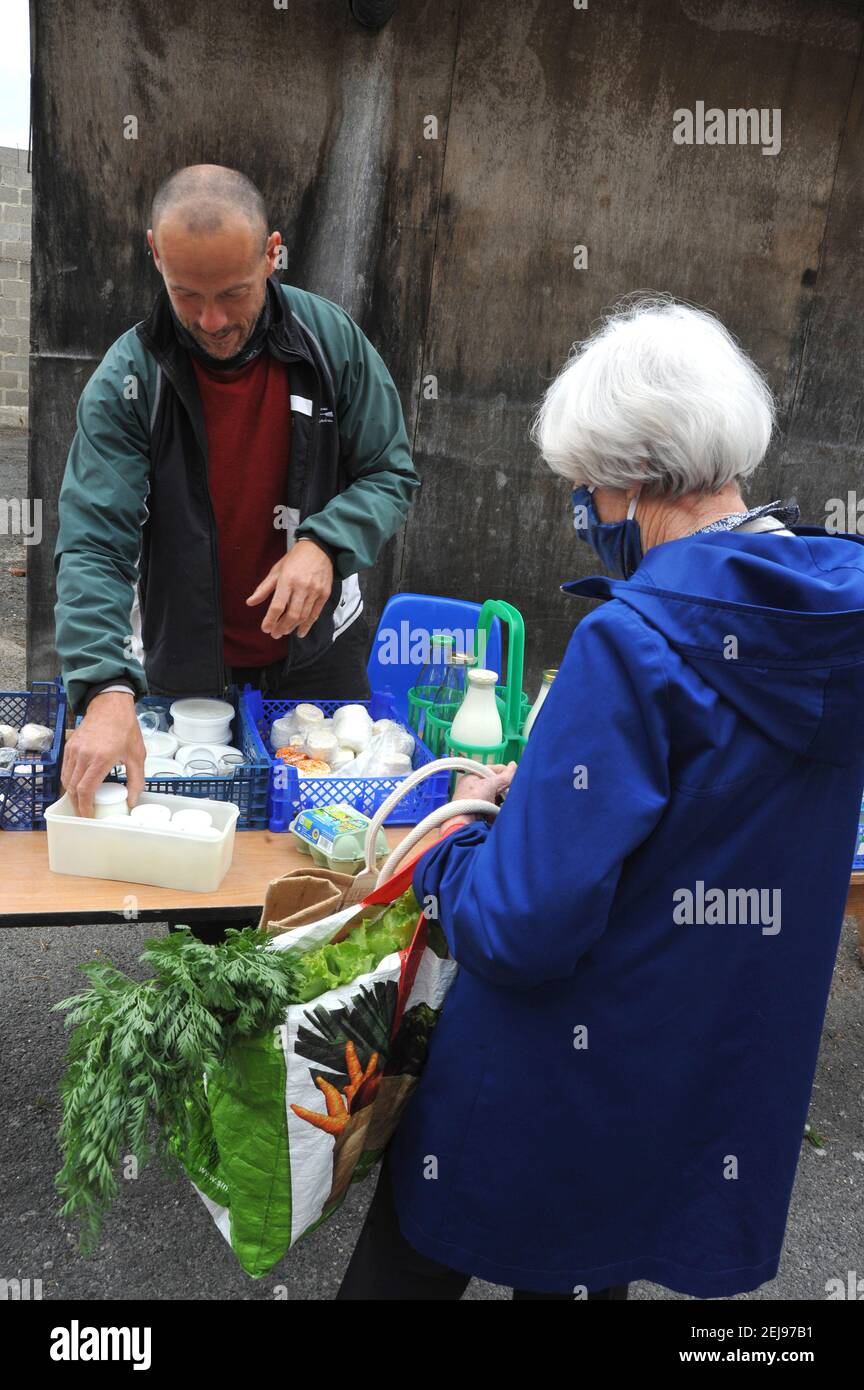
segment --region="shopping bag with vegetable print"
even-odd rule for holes
[[[178,1155],[221,1232],[250,1276],[262,1276],[302,1237],[327,1219],[340,1206],[351,1183],[364,1177],[381,1157],[423,1069],[429,1039],[457,968],[438,924],[424,917],[411,888],[412,863],[361,901],[274,937],[272,949],[289,951],[296,957],[302,1002],[288,1006],[282,1025],[266,1035],[236,1042],[218,1071],[201,1080],[205,1099],[195,1139]]]

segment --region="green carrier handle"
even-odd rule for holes
[[[520,732],[523,716],[523,691],[525,629],[522,614],[512,605],[503,600],[487,599],[482,605],[477,622],[475,651],[485,653],[492,621],[496,616],[507,629],[507,650],[506,679],[504,686],[503,738],[500,744],[483,747],[466,744],[453,740],[449,728],[445,734],[445,745],[453,754],[491,761],[518,761],[526,742]]]

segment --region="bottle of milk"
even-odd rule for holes
[[[538,695],[527,716],[522,732],[524,737],[528,737],[535,722],[540,709],[546,698],[558,668],[550,668],[543,671],[541,685]]]
[[[500,744],[503,740],[503,728],[495,696],[498,673],[486,668],[467,669],[467,687],[465,697],[453,720],[450,732],[453,740],[475,747]]]

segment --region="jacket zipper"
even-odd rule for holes
[[[280,352],[274,355],[287,365],[290,360],[301,360],[307,362],[312,368],[315,378],[315,388],[313,394],[309,448],[303,494],[300,503],[297,526],[299,526],[308,514],[308,506],[314,468],[317,462],[321,436],[320,413],[322,390],[322,381],[321,374],[313,356],[295,352],[284,354]],[[298,639],[296,631],[289,634],[289,650],[284,665],[286,674],[292,667],[296,656]]]

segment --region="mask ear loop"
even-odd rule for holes
[[[627,520],[631,520],[634,518],[636,509],[640,495],[641,495],[642,485],[640,485],[638,491],[631,500],[628,506],[627,516]]]

